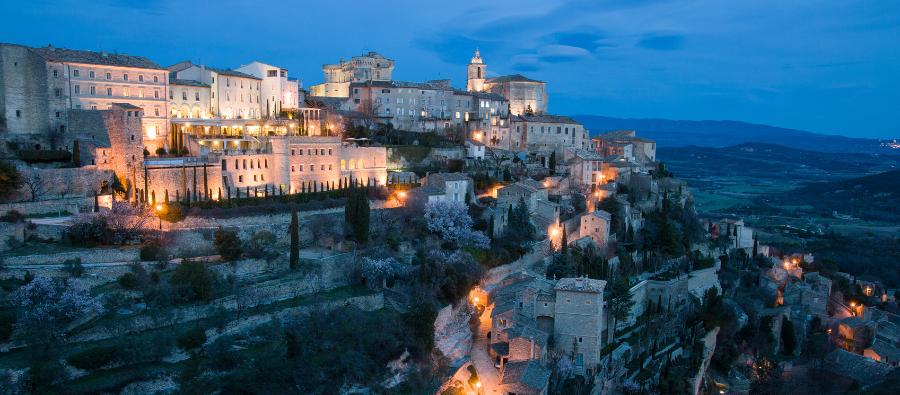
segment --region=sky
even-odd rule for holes
[[[187,60],[221,68],[236,68],[256,60],[288,69],[290,76],[302,79],[305,88],[323,82],[322,66],[372,50],[395,61],[394,80],[419,81],[450,78],[455,87],[465,87],[466,65],[479,47],[490,77],[516,73],[547,82],[550,113],[566,115],[585,114],[624,118],[660,118],[682,120],[735,120],[852,137],[900,139],[900,4],[895,0],[634,0],[548,1],[544,0],[488,1],[282,1],[277,2],[141,0],[40,0],[20,1],[1,0],[0,41],[25,45],[113,51],[145,56],[163,66]]]

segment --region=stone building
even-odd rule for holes
[[[601,152],[603,156],[614,155],[620,155],[643,166],[644,166],[656,161],[656,142],[645,138],[637,137],[635,130],[618,130],[602,134],[593,139],[594,145],[594,149]]]
[[[108,110],[116,103],[125,103],[142,108],[142,134],[151,141],[155,136],[164,135],[167,128],[165,108],[168,79],[164,68],[144,57],[121,54],[66,49],[49,46],[36,48],[12,44],[0,44],[0,103],[5,121],[2,130],[9,134],[30,135],[27,140],[36,144],[34,148],[54,148],[72,147],[73,138],[71,132],[69,112],[73,110]],[[48,145],[40,146],[41,142]]]
[[[597,210],[581,217],[580,237],[589,236],[600,249],[600,251],[605,251],[609,243],[610,233],[610,226],[611,216],[607,211]]]
[[[552,333],[558,348],[567,353],[574,353],[576,373],[581,374],[598,363],[603,342],[600,336],[604,325],[603,293],[606,285],[605,281],[580,278],[567,278],[556,281],[525,273],[516,273],[504,279],[494,294],[495,305],[491,315],[492,322],[491,355],[499,361],[504,375],[517,362],[532,362],[538,364],[545,361],[547,340]],[[571,348],[577,344],[577,351]]]
[[[563,160],[571,163],[569,170],[572,180],[584,185],[588,191],[593,191],[600,185],[605,184],[605,177],[603,173],[603,157],[594,151],[585,150],[572,147],[568,147],[564,149]]]
[[[310,96],[335,97],[348,97],[350,84],[371,81],[391,81],[394,61],[386,58],[376,52],[370,52],[360,56],[352,57],[350,61],[340,60],[339,64],[329,64],[323,65],[323,70],[325,82],[310,87]]]
[[[518,74],[490,78],[486,77],[487,67],[480,55],[478,49],[468,65],[466,90],[470,92],[489,92],[497,94],[509,100],[509,113],[513,115],[537,115],[547,113],[548,96],[545,90],[545,82],[531,79]]]
[[[267,103],[272,103],[266,106],[267,112],[264,114],[269,117],[277,116],[282,109],[287,110],[291,110],[303,107],[300,101],[300,91],[302,87],[299,84],[299,80],[289,78],[287,69],[281,68],[258,62],[251,63],[237,68],[236,71],[257,77],[262,80],[261,95]]]
[[[555,115],[544,114],[540,115],[514,115],[510,117],[510,150],[517,151],[540,152],[549,157],[551,152],[556,151],[560,156],[566,147],[585,149],[590,140],[588,133],[584,128],[582,124],[568,117]]]

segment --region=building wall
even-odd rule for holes
[[[545,83],[541,82],[510,82],[496,83],[484,82],[484,90],[489,92],[496,93],[510,100],[509,101],[510,114],[517,115],[525,115],[526,109],[530,106],[535,114],[548,112],[548,96],[545,90]]]
[[[584,361],[583,368],[588,368],[596,365],[599,361],[601,322],[603,311],[603,301],[602,294],[597,293],[557,290],[556,296],[555,329],[556,344],[568,353],[572,351],[573,340],[578,341],[578,353],[584,354]]]
[[[168,111],[171,118],[211,118],[210,110],[211,106],[210,101],[211,92],[209,87],[196,86],[192,85],[180,85],[174,84],[169,87],[170,91],[169,96]]]
[[[602,252],[605,249],[608,243],[609,235],[609,221],[594,215],[589,214],[583,216],[581,220],[581,231],[580,233],[581,237],[590,236],[599,247]]]
[[[43,133],[52,127],[48,116],[50,112],[48,92],[49,88],[43,59],[24,46],[11,44],[0,44],[0,106],[3,110],[2,115],[6,121],[0,123],[0,133],[23,134]]]
[[[590,141],[582,125],[574,123],[540,122],[519,121],[510,119],[510,134],[514,143],[518,141],[518,145],[512,144],[517,148],[509,147],[515,151],[546,152],[555,151],[561,155],[566,147],[585,148],[585,142]]]

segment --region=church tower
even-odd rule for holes
[[[475,56],[471,60],[468,66],[467,91],[483,91],[486,72],[486,64],[483,63],[479,53],[479,50],[476,48]]]

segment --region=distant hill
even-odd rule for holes
[[[835,211],[839,214],[850,215],[869,220],[900,221],[900,170],[893,170],[877,174],[845,180],[812,184],[786,193],[776,194],[767,196],[771,204],[802,205],[809,205],[815,207],[815,211],[827,215]]]
[[[900,151],[881,145],[885,141],[873,139],[852,138],[841,136],[818,134],[799,130],[735,121],[693,121],[658,119],[627,119],[590,115],[573,115],[572,118],[580,122],[594,135],[618,129],[629,129],[636,130],[640,136],[655,140],[662,147],[681,147],[691,145],[720,148],[748,142],[770,143],[823,152],[854,152],[876,154],[898,154]]]

